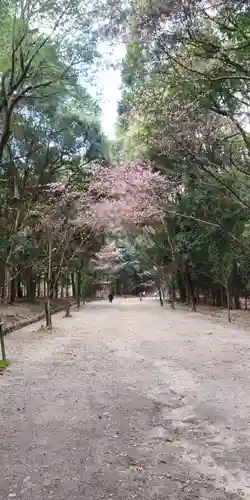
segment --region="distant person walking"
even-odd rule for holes
[[[114,297],[112,292],[110,292],[108,296],[109,302],[112,303]]]

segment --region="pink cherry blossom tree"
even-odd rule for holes
[[[109,167],[97,166],[93,169],[90,181],[89,190],[89,194],[92,198],[92,202],[86,215],[87,219],[91,220],[91,223],[101,230],[102,229],[112,232],[126,230],[137,230],[142,227],[148,225],[163,224],[166,208],[166,202],[170,193],[170,187],[166,178],[159,173],[154,171],[152,165],[148,164],[139,163],[137,164],[119,164]]]
[[[111,242],[113,243],[103,245],[99,251],[100,252],[97,252],[92,260],[92,264],[94,265],[95,269],[106,271],[108,271],[119,262],[121,254],[120,253],[120,249],[116,246],[115,242]]]

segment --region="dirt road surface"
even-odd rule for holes
[[[11,334],[6,338],[6,346],[11,366],[0,378],[0,499],[35,500],[133,500],[196,500],[237,500],[250,497],[250,332],[213,324],[203,317],[161,308],[155,301],[134,299],[115,299],[113,304],[98,302],[88,305],[68,319],[62,319],[62,313],[53,317],[55,329],[51,335],[36,325]]]

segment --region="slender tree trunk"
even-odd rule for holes
[[[11,282],[11,297],[10,299],[12,304],[15,300],[17,295],[17,283],[16,279],[13,279]]]
[[[221,295],[220,290],[219,288],[215,290],[216,300],[216,307],[221,307],[222,303],[221,305]]]
[[[65,282],[64,278],[64,274],[62,272],[60,282],[60,297],[63,298],[64,298],[64,286]]]
[[[181,303],[185,303],[187,300],[186,290],[185,285],[183,278],[183,276],[180,270],[178,270],[177,273],[177,287],[179,290],[180,301]]]
[[[39,299],[41,295],[41,277],[42,276],[38,275],[37,286],[37,298]]]
[[[159,286],[159,295],[160,305],[163,306],[164,304],[162,290],[161,286]]]
[[[187,291],[190,303],[191,301],[191,307],[193,312],[196,312],[196,305],[194,293],[192,280],[188,270],[188,263],[186,263],[185,275],[186,281]]]
[[[28,302],[32,303],[33,302],[35,301],[36,289],[36,284],[33,276],[28,276],[27,281],[27,296]]]
[[[231,323],[231,312],[230,308],[231,304],[229,291],[228,286],[227,284],[225,288],[226,289],[227,305],[227,310],[228,322]]]
[[[52,266],[52,243],[51,236],[49,237],[48,250],[48,272],[47,281],[46,292],[45,309],[46,327],[50,330],[52,330],[52,326],[51,305],[51,286]]]
[[[223,288],[221,285],[220,290],[220,301],[221,307],[223,307],[224,301],[224,297]]]
[[[77,271],[77,291],[76,289],[77,295],[76,300],[78,312],[80,309],[81,292],[81,272],[79,268]]]
[[[65,317],[71,317],[70,311],[70,307],[69,292],[69,273],[67,269],[66,271],[66,304],[65,313]]]
[[[168,287],[168,301],[170,305],[171,309],[175,310],[175,286],[171,279],[171,281]]]
[[[160,284],[157,280],[156,285],[158,290],[159,296],[159,301],[161,306],[165,305],[164,304],[162,292],[162,289]]]
[[[173,301],[175,304],[176,300],[176,284],[174,281],[172,288],[172,295]]]
[[[4,297],[3,299],[4,303],[10,303],[11,301],[11,273],[8,265],[5,265],[5,274],[4,293]]]
[[[50,293],[50,297],[52,300],[55,296],[55,273],[53,272],[51,272],[51,280]]]
[[[73,298],[76,298],[77,293],[76,289],[75,278],[75,273],[71,273],[71,277],[72,291]]]
[[[4,336],[3,325],[1,321],[1,317],[0,319],[0,340],[1,348],[2,360],[5,361],[6,361],[6,354],[4,340]]]
[[[20,280],[18,280],[17,285],[17,297],[19,298],[23,298],[23,293]]]
[[[185,289],[186,303],[189,307],[191,300],[191,299],[189,291],[187,281],[185,284]]]
[[[59,293],[58,284],[58,279],[55,285],[55,298],[58,299],[58,291]]]
[[[234,306],[236,310],[242,309],[241,308],[240,303],[240,299],[239,295],[234,295]]]

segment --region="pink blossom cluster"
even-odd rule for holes
[[[169,186],[167,180],[158,172],[154,172],[151,165],[141,163],[133,165],[125,164],[108,167],[95,167],[93,171],[89,188],[89,192],[93,199],[90,216],[97,227],[107,229],[112,231],[119,230],[130,227],[136,227],[144,225],[152,225],[163,221],[166,207],[166,203],[169,192]]]
[[[99,252],[96,253],[94,258],[93,261],[92,261],[96,269],[105,270],[107,270],[113,267],[118,261],[119,263],[120,255],[120,251],[117,247],[115,243],[111,243],[102,246]]]

